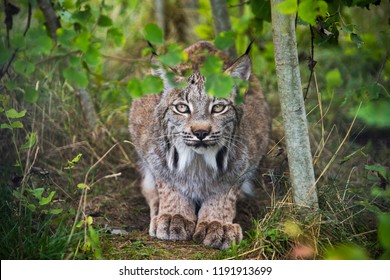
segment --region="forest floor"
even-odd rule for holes
[[[122,259],[217,259],[226,258],[226,252],[214,249],[208,248],[192,241],[165,241],[150,237],[148,233],[148,229],[150,220],[149,213],[149,208],[145,200],[140,191],[140,181],[137,171],[132,168],[121,172],[129,175],[122,178],[99,187],[92,194],[89,199],[87,210],[88,214],[93,217],[95,226],[104,230],[107,234],[101,234],[100,239],[103,259],[111,259],[115,260]],[[239,201],[237,207],[237,215],[236,220],[242,227],[244,232],[251,230],[253,219],[260,219],[271,202],[272,190],[266,190],[257,185],[254,197],[242,197]]]

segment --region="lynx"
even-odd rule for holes
[[[236,201],[242,189],[250,185],[257,173],[259,163],[265,153],[270,134],[270,114],[268,105],[259,86],[259,82],[251,73],[251,62],[248,52],[232,63],[225,53],[218,50],[210,43],[201,41],[185,49],[189,60],[171,69],[176,75],[176,80],[186,80],[186,87],[176,88],[167,77],[167,71],[162,68],[154,69],[153,73],[164,80],[164,90],[158,95],[147,95],[132,102],[129,118],[129,128],[139,160],[140,171],[143,176],[141,190],[149,205],[151,218],[149,230],[150,236],[165,240],[194,240],[207,246],[222,249],[230,247],[233,242],[239,243],[243,237],[240,225],[233,222],[236,211]],[[208,55],[217,55],[223,60],[225,72],[233,77],[250,81],[242,104],[235,104],[236,87],[232,87],[230,98],[218,98],[208,95],[205,89],[205,79],[200,73],[200,67]],[[184,78],[187,72],[191,72],[188,78]]]

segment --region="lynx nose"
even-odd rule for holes
[[[210,131],[201,129],[199,130],[192,131],[193,133],[199,140],[203,140],[209,133],[209,132]]]

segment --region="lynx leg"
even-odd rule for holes
[[[243,237],[241,228],[239,224],[233,224],[233,220],[235,216],[236,208],[236,203],[238,192],[237,190],[231,190],[226,194],[221,194],[213,196],[204,201],[198,214],[198,221],[193,239],[198,242],[202,242],[205,246],[222,249],[226,249],[230,247],[233,241],[237,244],[241,241]]]
[[[164,183],[157,183],[157,188],[160,199],[158,215],[151,220],[150,231],[150,235],[165,240],[191,240],[195,229],[196,216],[195,213],[195,203],[190,199],[184,196],[174,188]]]
[[[159,204],[159,199],[158,194],[154,177],[148,168],[144,168],[143,170],[144,172],[144,176],[141,187],[141,191],[145,198],[150,208],[150,214],[151,220],[158,214]]]

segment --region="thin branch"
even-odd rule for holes
[[[28,6],[28,17],[26,27],[24,32],[23,35],[25,37],[30,27],[32,14],[32,8],[31,1],[29,1]]]
[[[308,66],[311,72],[310,71],[310,75],[308,83],[304,97],[304,101],[306,100],[310,86],[312,79],[314,71],[314,67],[315,67],[317,62],[314,59],[314,33],[312,25],[310,25],[311,41],[311,55],[309,58]]]

